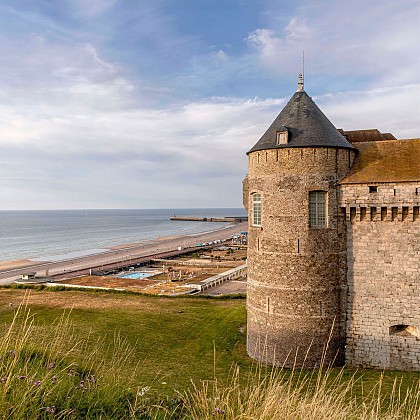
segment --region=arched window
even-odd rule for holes
[[[261,195],[256,193],[252,195],[252,225],[255,226],[261,226],[261,214],[262,210],[261,203]]]
[[[326,197],[327,193],[324,191],[309,191],[309,223],[310,227],[322,227],[326,226]]]

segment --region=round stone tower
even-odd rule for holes
[[[343,364],[345,333],[346,300],[346,247],[345,228],[338,205],[338,183],[347,173],[353,162],[356,150],[339,132],[306,93],[303,89],[303,81],[300,74],[297,91],[255,146],[248,152],[249,162],[248,175],[244,182],[244,202],[249,214],[248,275],[247,302],[247,349],[250,356],[264,362],[281,366],[314,367],[323,364]]]

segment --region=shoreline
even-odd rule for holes
[[[38,263],[30,259],[18,259],[16,260],[12,260],[0,261],[0,272],[13,269],[16,268],[22,268],[30,266],[34,266]]]
[[[209,242],[218,239],[226,239],[232,235],[237,234],[247,229],[247,222],[243,222],[219,229],[215,229],[208,232],[194,234],[181,236],[173,236],[156,238],[145,243],[143,242],[126,247],[120,247],[117,249],[108,249],[107,251],[91,255],[87,255],[60,261],[39,261],[35,262],[28,260],[13,260],[0,263],[0,284],[8,284],[13,282],[20,275],[30,270],[35,272],[38,277],[48,275],[53,276],[71,274],[76,275],[82,271],[107,266],[113,264],[129,265],[136,260],[159,254],[171,253],[180,248],[193,248],[197,242]],[[31,265],[22,266],[26,261],[31,261]],[[5,266],[8,262],[8,269],[3,269],[1,265]]]
[[[229,225],[225,226],[215,229],[207,230],[203,232],[181,235],[177,235],[161,236],[149,239],[146,239],[142,241],[125,244],[117,245],[105,248],[111,250],[116,250],[134,248],[145,245],[174,240],[180,239],[188,237],[196,237],[201,235],[212,234],[218,232],[223,232],[224,230],[238,225],[240,223],[230,223]]]
[[[6,270],[11,270],[15,268],[26,267],[55,262],[62,262],[70,260],[104,254],[109,252],[132,248],[137,248],[142,246],[175,239],[180,239],[186,237],[195,237],[200,235],[211,234],[217,232],[223,231],[239,224],[237,223],[229,223],[228,225],[213,229],[206,230],[201,232],[181,234],[175,234],[167,236],[158,236],[142,240],[135,242],[104,246],[100,248],[94,248],[94,244],[91,248],[83,250],[74,250],[53,254],[30,257],[23,257],[17,256],[14,258],[0,261],[0,273]]]

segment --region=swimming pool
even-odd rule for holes
[[[154,275],[157,273],[151,272],[133,272],[131,273],[130,273],[118,276],[119,278],[138,279],[143,279]]]

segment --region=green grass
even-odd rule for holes
[[[66,302],[85,303],[86,308],[73,308],[70,317],[75,336],[89,336],[88,351],[95,349],[105,361],[110,359],[113,340],[116,333],[123,337],[133,353],[123,368],[128,376],[133,367],[139,364],[137,381],[140,386],[150,386],[159,393],[175,394],[175,390],[184,389],[189,385],[191,379],[209,379],[213,377],[214,347],[216,351],[216,373],[222,379],[227,378],[231,364],[250,365],[245,349],[245,334],[239,330],[245,325],[245,301],[228,299],[179,299],[140,297],[121,295],[116,298],[114,294],[66,291],[62,293],[41,291],[31,292],[34,299],[29,298],[28,306],[31,310],[37,329],[47,334],[52,325],[63,313],[62,306],[52,306],[45,302],[41,303],[35,298],[41,294],[47,296],[52,302],[57,294],[65,295]],[[12,295],[16,294],[15,301],[24,298],[24,292],[16,290],[3,290],[0,294],[0,324],[8,325],[12,319],[14,312],[8,305]],[[107,308],[100,308],[101,301],[108,302]],[[98,307],[88,309],[89,305],[93,300]],[[129,302],[135,302],[136,306],[126,308]],[[114,300],[123,301],[123,305],[113,304]],[[98,339],[101,343],[101,348],[97,348]]]
[[[319,379],[318,372],[309,370],[298,373],[288,370],[273,373],[269,368],[258,366],[246,356],[246,312],[244,299],[170,298],[99,292],[28,290],[2,288],[0,292],[0,329],[3,338],[0,346],[1,378],[7,378],[0,385],[3,398],[0,403],[0,415],[9,412],[14,406],[18,408],[11,417],[4,416],[0,418],[53,418],[45,411],[52,406],[66,418],[150,418],[150,412],[155,404],[165,407],[159,413],[160,418],[173,409],[178,414],[168,414],[166,418],[238,418],[247,411],[249,418],[257,418],[258,406],[272,394],[280,393],[285,398],[287,388],[300,391],[290,395],[290,408],[302,394],[310,410],[317,411],[308,392],[320,401],[327,397],[332,401],[344,395],[343,407],[330,408],[345,413],[344,406],[353,410],[354,399],[369,409],[380,398],[380,403],[374,410],[384,411],[393,406],[397,389],[400,402],[418,386],[420,377],[418,373],[382,371],[370,369],[332,369]],[[214,412],[216,400],[224,404],[223,412]],[[18,304],[25,300],[26,309],[17,311]],[[91,388],[80,392],[80,381]],[[253,407],[246,405],[243,399],[256,402]],[[264,380],[267,375],[272,379],[268,387]],[[54,374],[59,378],[59,383],[52,383]],[[31,404],[18,404],[17,401],[31,401]],[[287,384],[286,388],[279,388],[279,384]],[[55,366],[51,369],[45,369],[50,364]],[[93,375],[95,382],[88,382]],[[331,390],[336,390],[336,394],[329,394]],[[358,418],[376,418],[367,416]]]

